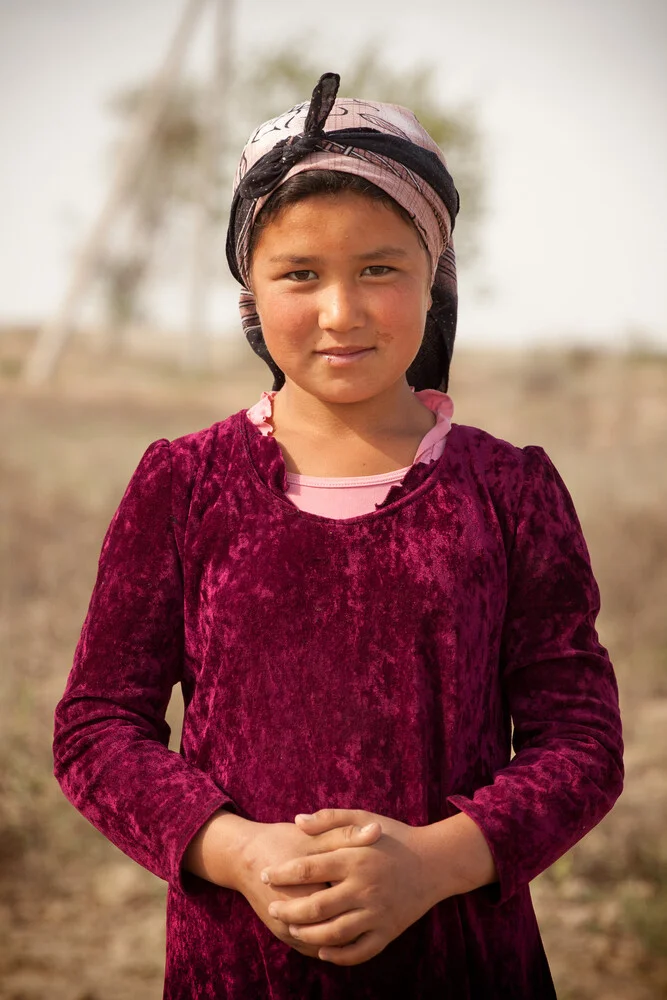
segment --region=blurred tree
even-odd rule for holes
[[[210,116],[205,86],[190,82],[175,86],[143,163],[134,193],[135,231],[141,238],[102,263],[102,285],[110,290],[108,316],[118,323],[118,275],[132,274],[132,282],[123,281],[122,316],[129,323],[138,308],[149,259],[173,245],[175,236],[182,247],[182,222],[201,196],[201,168]],[[444,151],[461,196],[462,210],[455,229],[458,262],[468,266],[477,256],[479,224],[483,206],[483,174],[479,132],[473,112],[468,108],[446,108],[437,95],[434,66],[399,71],[385,63],[375,48],[370,47],[357,54],[341,72],[340,97],[357,97],[409,106]],[[308,98],[323,69],[319,60],[307,54],[313,45],[295,39],[282,48],[253,60],[253,70],[238,70],[228,100],[227,128],[215,183],[216,259],[221,278],[225,272],[224,240],[232,180],[242,146],[255,125]],[[132,125],[145,97],[146,85],[138,85],[113,96],[110,110],[128,126]],[[132,267],[125,268],[125,253]]]
[[[204,111],[204,89],[190,82],[180,84],[172,90],[154,133],[148,150],[135,177],[131,205],[126,207],[124,215],[131,211],[132,219],[126,220],[124,237],[98,259],[98,273],[108,332],[108,349],[117,354],[122,348],[126,328],[145,314],[143,298],[155,257],[170,251],[174,232],[182,232],[183,215],[199,200],[201,188],[201,167],[207,135],[207,121]],[[123,91],[112,98],[109,105],[112,112],[124,122],[128,133],[145,105],[148,85],[139,85]],[[111,152],[113,161],[124,155],[125,142],[121,139],[114,143]],[[222,179],[222,173],[216,182],[219,189]],[[182,254],[178,265],[182,268]]]

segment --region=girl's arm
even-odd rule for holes
[[[236,815],[232,799],[208,775],[168,748],[170,731],[164,717],[174,684],[181,680],[183,657],[183,598],[181,568],[174,532],[172,508],[171,455],[169,442],[161,439],[149,447],[134,474],[104,539],[96,582],[64,695],[55,710],[54,773],[66,797],[103,835],[134,860],[187,895],[203,889],[203,880],[243,892],[275,933],[279,925],[264,912],[276,893],[261,884],[259,869],[306,851],[326,852],[353,845],[373,843],[380,835],[379,828],[364,832],[353,826],[312,838],[292,824],[260,824]]]
[[[231,799],[210,777],[167,748],[170,732],[164,716],[175,683],[180,680],[183,655],[183,600],[180,562],[174,539],[171,504],[171,469],[169,441],[161,440],[151,445],[143,456],[107,532],[102,549],[97,578],[64,695],[55,709],[54,774],[67,798],[104,836],[137,862],[184,893],[196,892],[203,884],[181,868],[183,855],[191,839],[213,813],[222,808],[235,809]]]
[[[595,625],[600,598],[580,526],[569,492],[541,447],[524,448],[524,482],[516,512],[513,544],[508,557],[508,602],[505,620],[501,664],[503,689],[514,724],[513,741],[515,757],[495,775],[492,783],[477,790],[472,796],[452,795],[447,801],[468,815],[482,830],[495,862],[499,884],[491,886],[489,900],[498,905],[547,868],[595,826],[612,807],[623,787],[622,733],[616,679],[606,649],[599,643]]]

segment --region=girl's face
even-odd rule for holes
[[[329,403],[351,403],[373,398],[403,379],[420,346],[430,303],[431,261],[413,226],[386,204],[351,191],[333,195],[313,195],[283,209],[259,234],[252,258],[251,277],[266,346],[285,377],[309,394]]]

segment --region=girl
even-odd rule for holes
[[[258,128],[242,153],[226,247],[231,270],[244,286],[241,305],[246,336],[274,373],[274,387],[255,404],[200,432],[148,447],[105,537],[97,580],[67,686],[55,713],[54,772],[67,798],[118,848],[168,882],[165,998],[440,998],[444,1000],[544,1000],[555,995],[529,892],[529,883],[601,820],[622,790],[622,748],[616,679],[594,627],[600,599],[568,490],[540,447],[516,448],[478,429],[451,424],[452,404],[445,392],[456,324],[456,285],[452,235],[459,199],[439,149],[407,109],[335,98],[339,77],[327,73],[306,104]],[[177,682],[182,684],[185,712],[180,753],[169,751],[165,710]]]

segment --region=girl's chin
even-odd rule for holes
[[[323,402],[333,404],[347,404],[360,403],[372,399],[386,391],[387,386],[382,385],[374,386],[366,384],[362,385],[354,384],[354,380],[341,380],[336,384],[321,385],[323,384],[303,386],[304,391]]]
[[[328,404],[353,404],[368,401],[388,392],[400,382],[405,373],[385,374],[384,378],[368,373],[363,374],[351,366],[348,371],[342,369],[305,373],[303,377],[286,372],[287,379],[301,392]]]

